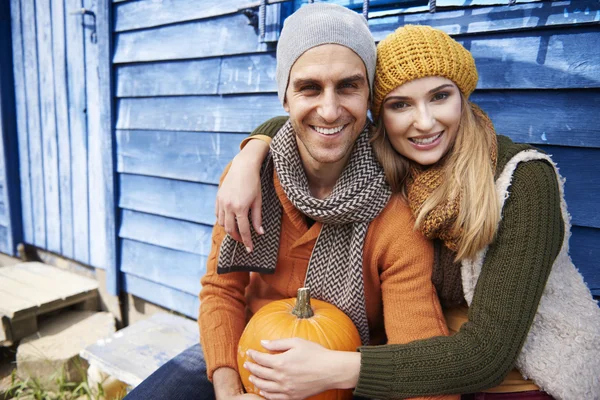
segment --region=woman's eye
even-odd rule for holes
[[[437,101],[446,99],[449,95],[447,92],[439,92],[441,93],[436,93],[433,97],[433,101]]]
[[[395,102],[391,104],[391,108],[394,109],[403,109],[409,106],[408,105],[408,104],[404,102]]]

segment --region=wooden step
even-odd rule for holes
[[[184,350],[199,342],[199,332],[197,323],[192,320],[171,314],[157,313],[147,319],[135,323],[117,332],[113,336],[88,347],[80,353],[81,357],[87,360],[90,366],[98,369],[107,375],[132,387],[136,386],[161,366]]]
[[[98,307],[98,284],[96,280],[80,276],[67,271],[38,262],[26,262],[0,268],[0,346],[9,346],[26,336],[36,332],[38,328],[38,316],[77,304],[79,309],[95,311]]]

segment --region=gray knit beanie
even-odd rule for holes
[[[283,104],[292,66],[303,53],[312,48],[325,44],[338,44],[350,48],[361,58],[365,65],[371,91],[373,83],[376,63],[376,48],[374,39],[363,16],[351,10],[335,4],[319,3],[312,3],[302,7],[286,19],[277,46],[277,63],[276,74],[279,99]]]

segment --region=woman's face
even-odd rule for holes
[[[435,164],[445,155],[452,144],[456,136],[461,116],[461,95],[459,89],[451,80],[440,77],[425,77],[408,82],[398,87],[388,94],[383,102],[382,111],[383,122],[390,141],[395,150],[405,157],[423,166]]]

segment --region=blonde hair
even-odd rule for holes
[[[425,200],[416,217],[415,229],[419,229],[428,213],[448,200],[460,198],[460,205],[458,215],[451,229],[459,234],[456,261],[473,258],[477,252],[492,242],[495,236],[500,218],[500,211],[494,183],[494,169],[489,152],[494,147],[495,133],[493,129],[482,116],[474,113],[465,96],[461,94],[462,109],[460,122],[454,142],[444,158],[442,171],[444,178],[441,185]],[[387,137],[381,114],[371,140],[375,153],[385,172],[386,177],[393,191],[403,193],[406,198],[406,181],[410,173],[410,161],[395,150]]]

